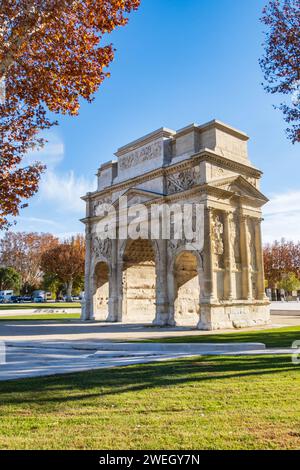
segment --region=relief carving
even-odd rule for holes
[[[195,238],[192,240],[188,240],[184,237],[181,239],[170,239],[168,242],[168,249],[174,254],[179,248],[183,247],[189,250],[191,249],[199,251],[197,247],[197,243],[198,243],[197,239]]]
[[[211,177],[212,179],[221,177],[226,175],[225,170],[222,168],[216,166],[212,166],[211,169]]]
[[[104,205],[105,204],[112,204],[112,200],[110,196],[103,198],[94,202],[93,205],[93,215],[95,216],[99,215],[100,211],[100,207]]]
[[[255,271],[257,268],[257,261],[256,263],[257,257],[256,249],[255,236],[255,227],[254,222],[251,218],[250,220],[249,218],[247,226],[248,236],[248,240],[250,251],[250,261],[251,269]]]
[[[162,142],[158,141],[150,144],[134,151],[124,156],[119,159],[119,167],[121,170],[125,170],[152,159],[155,159],[161,156],[162,152]]]
[[[110,258],[111,256],[112,244],[112,240],[108,238],[103,239],[97,236],[93,238],[93,252],[96,257],[104,256],[106,258]]]
[[[233,265],[233,269],[239,269],[241,264],[240,245],[240,233],[239,220],[238,215],[232,215],[230,218],[230,239],[231,257]]]
[[[181,172],[173,175],[169,175],[167,178],[167,193],[172,194],[189,189],[193,186],[198,183],[198,178],[199,168],[194,167],[186,171]]]
[[[211,233],[213,249],[213,253],[215,258],[215,267],[219,268],[223,268],[224,264],[224,258],[223,260],[224,250],[224,243],[223,239],[224,233],[224,225],[221,219],[221,215],[215,214],[212,219],[212,228]]]

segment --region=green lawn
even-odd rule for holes
[[[0,304],[0,312],[1,310],[5,310],[34,309],[49,309],[53,308],[57,309],[72,308],[81,308],[81,304],[77,302],[69,303],[60,302],[58,303],[35,303],[13,304]]]
[[[79,320],[80,318],[80,313],[76,314],[60,313],[62,314],[40,314],[24,315],[2,316],[2,318],[0,313],[0,322],[17,321],[28,321],[35,322],[33,321],[57,320],[62,321],[75,320]]]
[[[230,333],[217,333],[205,335],[183,336],[164,338],[149,340],[145,340],[145,342],[155,342],[178,343],[207,343],[246,342],[258,342],[266,344],[267,347],[290,347],[295,340],[300,340],[300,326],[295,327],[289,327],[260,330],[242,331]]]
[[[182,359],[166,362],[87,372],[69,375],[30,379],[0,383],[0,449],[253,449],[300,449],[300,366],[293,366],[289,356],[210,357]]]

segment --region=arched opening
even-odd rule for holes
[[[175,295],[174,300],[174,318],[177,325],[197,325],[199,321],[200,309],[200,288],[198,270],[198,261],[196,255],[188,251],[184,251],[177,256],[174,267],[174,291]]]
[[[109,269],[107,263],[103,262],[99,262],[95,267],[94,276],[94,284],[93,307],[93,311],[95,320],[104,321],[108,320],[109,312]]]
[[[149,323],[154,320],[156,311],[156,279],[155,256],[152,244],[149,240],[140,239],[128,241],[127,243],[123,258],[123,294],[122,317],[122,322],[133,323]]]

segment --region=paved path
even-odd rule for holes
[[[83,323],[77,320],[65,322],[61,322],[54,320],[33,321],[26,320],[22,321],[0,321],[0,340],[13,340],[27,341],[37,340],[48,341],[52,340],[64,342],[69,341],[119,341],[151,339],[159,339],[168,337],[181,336],[205,335],[213,333],[204,331],[192,330],[188,327],[164,328],[159,328],[148,325],[133,324],[129,325],[110,323]],[[300,326],[300,316],[294,315],[292,312],[288,315],[273,315],[270,327],[296,326]],[[243,329],[242,331],[260,330],[268,328],[268,325],[249,329]],[[222,331],[231,333],[235,330],[223,330]]]
[[[188,327],[164,328],[155,328],[150,325],[127,325],[111,323],[82,323],[78,321],[61,322],[55,321],[0,321],[0,339],[6,343],[6,357],[7,363],[0,365],[0,380],[5,380],[65,373],[165,360],[185,356],[207,354],[289,354],[295,351],[287,349],[266,350],[263,345],[256,345],[249,351],[244,344],[244,350],[240,350],[240,345],[235,344],[235,349],[230,349],[230,345],[223,345],[223,350],[216,345],[195,344],[185,345],[186,350],[179,351],[180,347],[174,344],[160,350],[155,350],[158,346],[152,346],[153,350],[149,350],[150,345],[134,345],[128,351],[128,345],[111,345],[111,341],[118,342],[133,340],[138,341],[143,339],[156,338],[160,339],[175,336],[206,335],[212,332],[192,330]],[[273,315],[271,327],[275,328],[285,326],[296,325],[300,326],[300,317],[291,312],[285,312],[285,315]],[[253,330],[267,329],[265,327],[258,327]]]
[[[68,373],[90,370],[116,367],[195,356],[204,355],[243,355],[288,354],[294,353],[296,350],[286,349],[265,349],[264,345],[259,343],[229,344],[183,344],[179,345],[165,344],[129,344],[103,343],[99,350],[99,343],[85,343],[71,342],[60,345],[56,342],[9,342],[6,347],[5,363],[0,365],[0,381]]]

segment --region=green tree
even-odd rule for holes
[[[300,289],[300,281],[296,275],[296,274],[291,272],[284,276],[284,277],[278,284],[280,289],[284,289],[285,291],[289,293],[293,291],[296,291]]]
[[[10,267],[1,267],[0,270],[0,290],[4,290],[9,289],[19,292],[21,283],[21,275],[14,268]]]
[[[42,286],[45,291],[51,292],[52,296],[52,298],[59,299],[64,288],[64,284],[61,281],[56,274],[50,273],[45,273],[43,277],[43,279]]]

